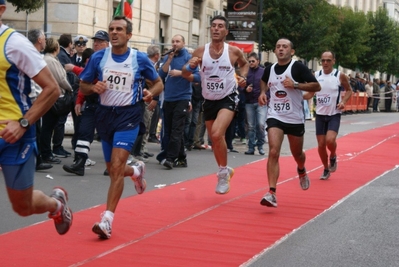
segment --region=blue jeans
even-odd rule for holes
[[[257,103],[251,103],[253,104],[246,103],[245,106],[248,128],[247,132],[248,138],[248,147],[249,151],[254,151],[256,146],[259,149],[263,149],[263,145],[265,142],[265,127],[267,112],[267,106],[261,106]]]

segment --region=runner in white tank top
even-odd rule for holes
[[[291,60],[291,62],[287,68],[282,74],[278,75],[275,73],[275,69],[276,63],[271,67],[268,85],[270,92],[270,100],[268,112],[268,118],[274,118],[285,123],[296,124],[304,123],[304,118],[303,99],[302,90],[295,90],[288,88],[286,88],[282,82],[287,77],[293,80],[291,72],[291,69],[295,61],[296,60]]]
[[[264,105],[269,104],[267,126],[269,145],[269,149],[267,165],[267,173],[269,185],[269,190],[261,200],[260,204],[269,207],[277,207],[276,189],[280,171],[279,160],[282,143],[284,139],[284,135],[287,135],[291,152],[297,164],[297,170],[300,186],[303,190],[307,190],[311,184],[305,168],[306,155],[303,150],[304,134],[304,130],[303,91],[310,92],[315,92],[320,90],[319,84],[306,65],[292,59],[295,52],[292,42],[286,38],[282,38],[277,41],[274,52],[278,60],[274,65],[265,68],[261,81],[261,93],[258,100],[259,105]],[[267,90],[270,90],[270,104],[266,95]]]
[[[330,173],[336,171],[337,167],[337,161],[336,154],[337,144],[336,139],[339,130],[341,118],[341,113],[345,106],[345,104],[351,96],[352,90],[350,86],[348,77],[333,67],[335,63],[335,57],[334,53],[330,51],[326,51],[321,56],[322,70],[316,72],[316,77],[321,86],[321,91],[316,92],[316,118],[315,122],[316,128],[316,135],[318,143],[318,153],[324,167],[323,172],[320,177],[321,180],[326,180],[330,177]],[[341,87],[345,90],[345,93],[341,100]],[[308,98],[315,93],[306,93],[305,97]],[[329,150],[330,155],[327,154]]]
[[[219,100],[235,92],[237,88],[237,82],[235,76],[235,69],[232,65],[229,56],[229,45],[226,43],[224,43],[223,53],[217,60],[211,58],[209,51],[210,43],[205,45],[204,54],[202,60],[200,73],[202,82],[202,94],[204,99],[213,100]]]
[[[233,119],[238,101],[236,90],[237,84],[242,87],[246,87],[246,78],[248,71],[249,65],[242,52],[239,48],[225,44],[225,39],[228,33],[227,28],[229,24],[226,18],[222,16],[214,16],[211,21],[210,34],[212,41],[204,46],[200,46],[194,51],[191,60],[182,68],[182,77],[189,77],[192,73],[196,73],[199,66],[200,70],[202,89],[202,93],[205,99],[203,104],[204,118],[207,129],[212,141],[212,147],[219,170],[217,174],[218,181],[215,192],[219,194],[225,194],[229,192],[230,188],[230,180],[234,173],[233,169],[227,166],[227,147],[225,139],[226,130]],[[235,80],[235,65],[238,65],[240,74]]]
[[[322,88],[319,92],[316,93],[316,113],[322,115],[327,115],[331,116],[341,112],[342,111],[336,107],[340,101],[341,94],[340,93],[340,85],[341,87],[340,76],[341,72],[334,68],[331,72],[326,74],[323,70],[318,71],[315,75]]]

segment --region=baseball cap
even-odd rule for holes
[[[74,40],[73,40],[75,44],[80,43],[87,43],[88,39],[87,37],[82,35],[79,35],[75,37]]]
[[[0,5],[5,5],[5,0],[0,0]]]
[[[90,38],[93,39],[97,39],[104,40],[108,42],[109,42],[109,36],[107,32],[102,30],[100,30],[96,32],[94,36],[95,37]]]

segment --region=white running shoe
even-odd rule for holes
[[[145,173],[145,163],[141,161],[137,161],[134,165],[135,166],[140,170],[140,175],[134,179],[133,176],[131,178],[135,185],[135,188],[138,194],[142,194],[145,191],[146,187],[146,182],[144,178],[143,177]]]
[[[224,173],[219,172],[217,173],[218,181],[216,188],[216,190],[215,190],[217,194],[225,194],[229,192],[230,190],[230,180],[234,174],[234,169],[230,167],[227,167],[227,172],[222,172]]]
[[[111,236],[112,230],[111,223],[107,217],[105,217],[104,212],[101,215],[101,221],[99,224],[98,222],[93,225],[92,230],[94,233],[98,234],[99,238],[104,239],[109,239]]]

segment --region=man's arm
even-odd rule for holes
[[[58,84],[47,66],[46,66],[35,76],[32,79],[42,88],[42,92],[41,92],[36,100],[31,107],[23,117],[28,120],[30,125],[32,125],[48,111],[53,105],[56,101],[60,95],[60,90]],[[20,139],[26,131],[27,129],[20,126],[20,123],[17,121],[2,121],[1,124],[7,124],[5,128],[0,132],[0,136],[8,143],[14,143]]]
[[[266,105],[267,103],[267,98],[266,93],[269,89],[266,83],[262,80],[260,80],[260,94],[258,98],[258,104],[262,106]]]
[[[95,93],[101,94],[104,93],[107,87],[106,85],[106,81],[99,81],[95,84],[89,83],[81,80],[80,83],[80,91],[81,91],[83,95],[89,95]]]
[[[345,91],[345,94],[342,100],[337,104],[337,108],[340,109],[344,109],[346,103],[350,98],[352,94],[352,89],[349,83],[349,79],[347,77],[344,73],[340,73],[340,77],[339,77],[341,84]]]
[[[198,68],[202,60],[203,55],[204,51],[204,46],[197,48],[193,53],[191,59],[183,66],[182,71],[182,77],[188,79],[194,73],[198,71]],[[200,77],[198,72],[198,76],[193,79],[194,82],[200,82]]]
[[[163,83],[160,77],[158,76],[156,80],[150,81],[148,82],[149,88],[144,90],[143,93],[144,94],[143,101],[147,102],[151,102],[154,96],[158,96],[162,91],[164,87]]]

